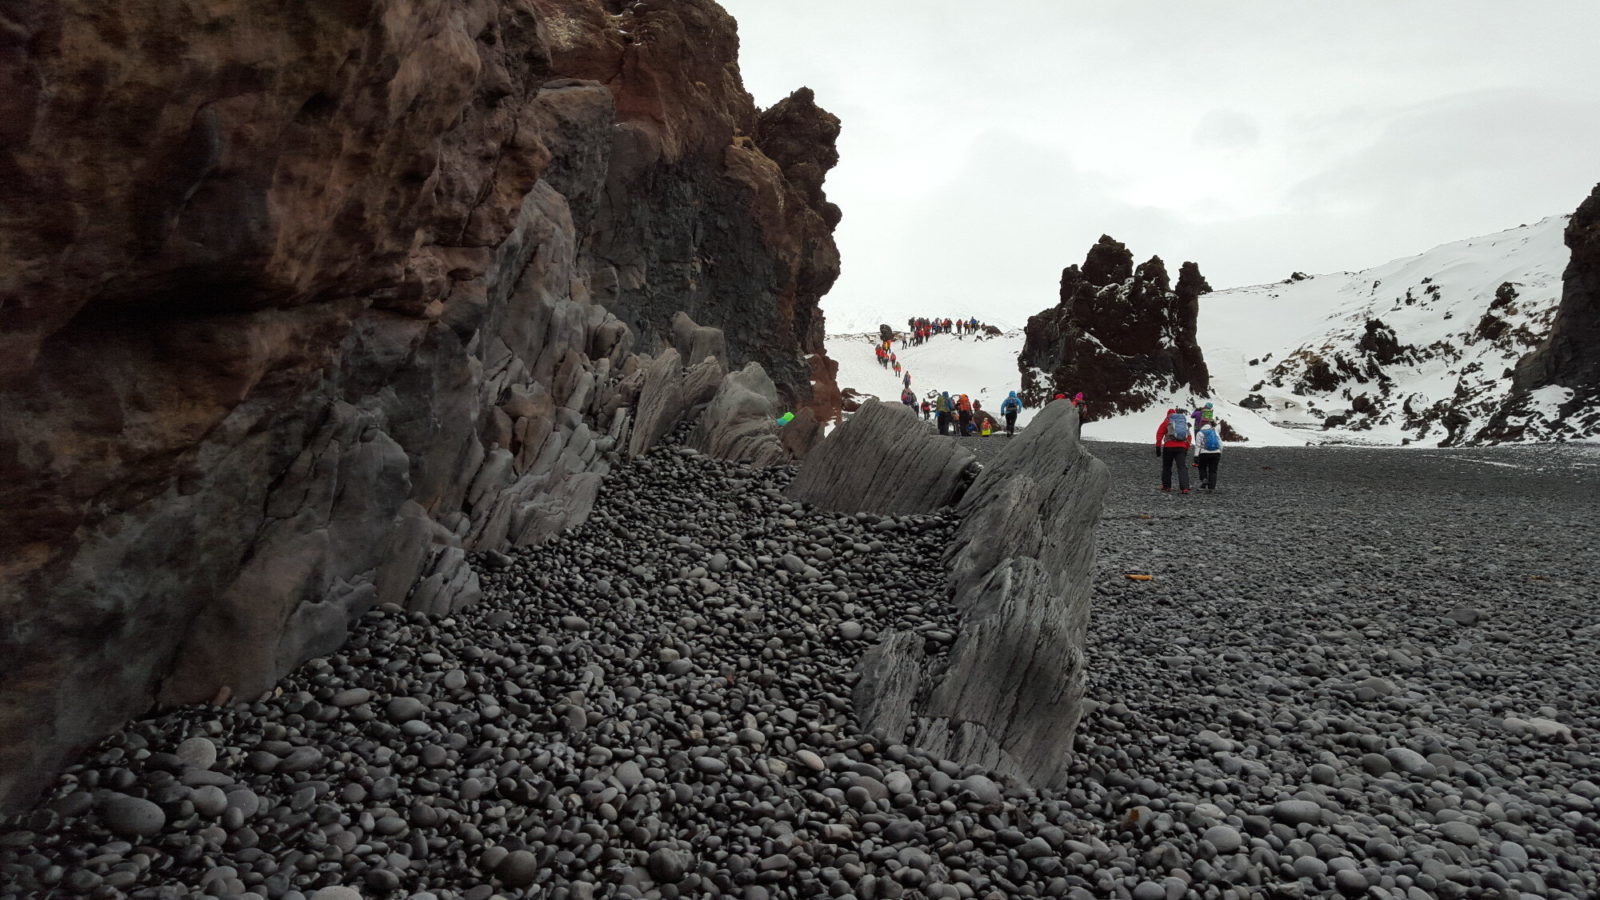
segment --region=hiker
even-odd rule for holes
[[[1162,491],[1171,492],[1172,470],[1176,464],[1182,494],[1191,493],[1187,459],[1188,450],[1191,444],[1191,430],[1188,416],[1176,409],[1169,409],[1156,435],[1156,451],[1162,462]]]
[[[911,384],[911,377],[908,371],[904,375],[903,382],[903,386],[908,389],[910,388]]]
[[[942,436],[948,434],[952,410],[952,402],[948,392],[942,392],[934,402],[934,409],[938,433]]]
[[[897,377],[902,374],[902,365],[897,361],[892,362],[892,368]]]
[[[1217,422],[1205,420],[1195,435],[1195,457],[1199,471],[1199,485],[1209,491],[1215,491],[1218,468],[1223,447]]]
[[[1006,432],[1008,436],[1014,435],[1016,419],[1022,407],[1021,402],[1016,391],[1011,391],[1006,399],[1002,402],[1001,411],[1005,420]]]
[[[957,436],[964,436],[972,432],[973,414],[973,405],[967,394],[959,394],[956,403],[956,408],[960,426]]]
[[[930,419],[932,408],[932,404],[926,400],[923,400],[920,405],[920,409],[923,419],[926,421]]]
[[[901,393],[901,402],[914,411],[917,403],[916,398],[912,391],[908,387]]]
[[[984,419],[981,427],[980,434],[983,436],[992,436],[992,428],[991,424],[992,420],[988,419]]]
[[[1198,407],[1193,411],[1192,416],[1193,423],[1192,430],[1198,432],[1204,423],[1210,421],[1214,421],[1214,411],[1212,402],[1206,402],[1203,407]]]

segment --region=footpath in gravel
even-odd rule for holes
[[[669,448],[609,476],[593,520],[543,548],[485,561],[486,601],[451,618],[378,611],[362,621],[347,647],[292,674],[272,696],[239,707],[186,707],[131,724],[66,772],[36,810],[9,822],[0,838],[0,895],[303,897],[916,897],[1392,897],[1595,896],[1600,688],[1593,526],[1600,468],[1578,451],[1499,451],[1476,455],[1344,450],[1230,450],[1217,495],[1160,495],[1149,448],[1093,443],[1118,477],[1102,525],[1089,693],[1093,703],[1075,746],[1076,786],[1046,795],[861,732],[849,705],[855,660],[887,628],[916,628],[935,649],[954,639],[939,559],[954,524],[950,518],[815,514],[781,498],[789,470],[743,471]],[[1006,439],[972,442],[986,456]]]

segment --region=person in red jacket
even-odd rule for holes
[[[1156,451],[1162,462],[1162,491],[1170,491],[1172,484],[1172,469],[1177,468],[1181,493],[1187,495],[1190,491],[1190,482],[1187,461],[1187,455],[1192,443],[1192,435],[1187,415],[1175,409],[1169,409],[1156,435]]]

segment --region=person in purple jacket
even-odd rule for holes
[[[1192,414],[1193,425],[1192,432],[1197,433],[1206,422],[1214,422],[1215,418],[1213,403],[1207,402],[1201,407],[1196,408]]]

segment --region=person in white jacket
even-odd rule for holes
[[[1200,428],[1195,437],[1196,464],[1199,470],[1199,485],[1209,491],[1214,491],[1217,483],[1217,474],[1223,447],[1217,423],[1206,422]]]

